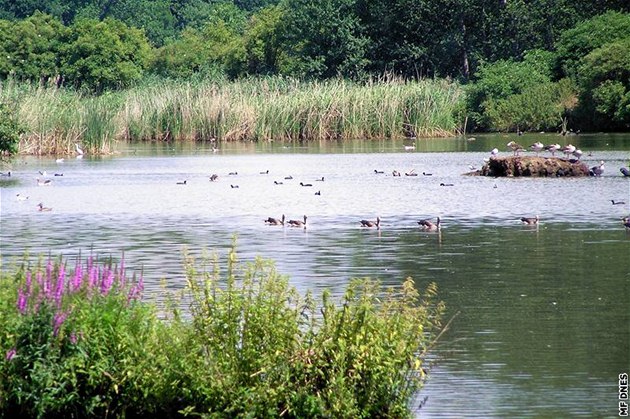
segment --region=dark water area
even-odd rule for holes
[[[630,164],[630,135],[584,135],[565,137],[549,134],[519,136],[499,135],[471,138],[376,142],[315,143],[307,146],[272,144],[226,144],[214,153],[210,144],[151,144],[121,145],[116,156],[80,159],[20,158],[11,163],[12,176],[0,178],[0,247],[3,270],[9,270],[25,253],[69,256],[92,252],[117,258],[124,252],[127,267],[144,270],[148,298],[163,299],[162,280],[171,291],[183,288],[182,252],[225,255],[235,236],[240,259],[270,258],[300,291],[329,289],[340,297],[351,277],[379,278],[386,285],[397,285],[410,275],[421,288],[434,280],[454,322],[431,355],[431,376],[413,408],[419,417],[617,417],[619,373],[630,371],[630,233],[621,225],[621,217],[630,216],[630,178],[623,178],[618,168]],[[607,168],[601,177],[562,179],[490,178],[462,175],[481,166],[494,146],[508,154],[505,144],[512,139],[527,145],[537,141],[576,145],[584,151],[583,159],[590,167],[604,159]],[[284,215],[290,220],[308,216],[307,229],[264,225],[263,219]],[[421,232],[416,221],[440,216],[443,224],[440,232]],[[361,228],[358,220],[381,218],[381,230]],[[522,225],[520,217],[540,215],[539,225]],[[51,186],[37,186],[40,171],[53,181]],[[51,212],[37,212],[37,203],[53,208]],[[610,200],[626,202],[614,206]],[[17,194],[30,199],[18,201]],[[391,176],[395,169],[403,176]],[[217,182],[208,178],[217,173]]]

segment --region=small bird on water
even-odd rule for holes
[[[538,214],[534,217],[521,217],[520,221],[521,220],[524,224],[530,225],[533,225],[538,224],[539,218]]]
[[[361,227],[369,227],[367,228],[375,227],[378,229],[380,229],[380,217],[377,217],[375,223],[374,221],[366,220],[360,220]]]
[[[421,229],[427,231],[436,231],[441,229],[441,221],[440,217],[437,217],[436,222],[437,223],[434,223],[428,219],[424,219],[417,222],[420,226]]]

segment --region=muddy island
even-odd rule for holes
[[[482,176],[503,177],[570,177],[589,176],[589,169],[587,165],[579,160],[573,159],[569,160],[557,157],[516,156],[509,156],[505,157],[492,157],[477,173]]]

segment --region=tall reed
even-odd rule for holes
[[[392,78],[359,84],[343,80],[332,80],[320,82],[303,82],[281,77],[214,82],[208,81],[152,81],[124,91],[108,93],[97,97],[86,96],[77,92],[17,83],[10,81],[0,85],[0,101],[18,101],[19,116],[28,129],[19,146],[22,153],[43,154],[47,153],[66,154],[73,152],[76,141],[91,153],[106,153],[112,151],[117,140],[186,141],[207,140],[213,138],[223,141],[249,140],[254,141],[280,141],[285,142],[336,139],[387,139],[413,135],[421,137],[454,136],[462,123],[456,120],[456,112],[463,98],[460,85],[444,80],[406,81]]]

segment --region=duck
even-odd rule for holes
[[[380,217],[377,217],[375,223],[374,221],[366,220],[360,220],[361,226],[362,227],[369,227],[367,228],[375,227],[378,229],[380,229]]]
[[[556,143],[557,144],[551,144],[544,147],[545,150],[551,152],[552,156],[555,156],[555,152],[561,149],[561,147],[560,145]]]
[[[379,171],[381,170],[374,169],[374,173],[377,174],[382,174],[385,172],[383,171]]]
[[[416,172],[415,174],[415,169],[410,170],[412,171],[406,172],[405,171],[405,176],[418,176]]]
[[[40,203],[36,206],[38,207],[38,211],[43,212],[47,212],[52,211],[52,208],[48,207],[44,207],[43,203]]]
[[[293,178],[290,174],[289,176],[285,176],[284,179],[287,180],[292,180]]]
[[[269,172],[269,170],[265,170],[267,171],[260,172],[260,174],[268,174]]]
[[[426,231],[436,231],[441,229],[441,221],[440,217],[437,217],[436,222],[437,223],[434,223],[428,219],[424,219],[417,222],[420,226],[420,228]]]
[[[0,176],[3,177],[11,177],[11,171],[6,172],[8,173],[1,172],[3,173],[0,173]]]
[[[239,187],[240,186],[236,185],[231,184],[230,187],[234,189],[239,188]]]
[[[624,177],[630,177],[630,171],[629,169],[625,167],[621,167],[620,170],[620,171]]]
[[[209,179],[209,180],[214,182],[214,181],[218,180],[218,175],[216,174],[214,174],[210,176]]]
[[[52,180],[49,179],[41,180],[38,178],[37,177],[37,182],[38,186],[48,186],[52,185]]]
[[[615,201],[613,198],[611,201],[612,205],[625,205],[625,202],[623,201]]]
[[[185,185],[187,184],[187,180],[183,180],[185,181],[177,182],[177,185]]]
[[[274,181],[274,184],[277,185],[283,185],[283,182],[281,181]]]
[[[312,187],[313,185],[309,183],[306,183],[306,184],[302,182],[300,182],[300,185],[304,187]]]
[[[304,214],[303,221],[299,220],[290,220],[288,221],[288,225],[292,227],[302,227],[306,228],[307,216],[305,215]]]
[[[316,193],[315,191],[315,195],[320,196],[321,195],[321,191],[317,191]]]
[[[534,217],[521,217],[520,219],[522,223],[529,225],[533,225],[538,224],[539,218],[538,214]]]
[[[325,180],[326,179],[322,176],[322,177],[314,180],[319,181],[323,182]]]
[[[234,171],[236,172],[229,172],[228,175],[233,176],[238,175],[238,172]]]
[[[536,142],[530,145],[530,149],[535,152],[538,157],[539,152],[543,150],[544,148],[544,144],[539,141],[536,141]]]
[[[597,166],[592,167],[589,171],[589,175],[592,176],[596,176],[598,177],[602,175],[604,171],[604,161],[600,161],[600,164]]]
[[[263,221],[267,224],[272,225],[284,225],[285,219],[285,215],[283,214],[280,220],[272,217],[269,217],[265,220]]]
[[[515,156],[517,156],[519,152],[523,151],[524,150],[523,146],[519,144],[514,141],[509,141],[511,142],[507,143],[507,147],[511,149],[514,153]]]
[[[392,175],[392,176],[397,177],[401,176],[401,173],[399,171],[395,170],[393,170]]]
[[[422,174],[425,176],[432,176],[432,173],[428,173],[423,171]]]
[[[453,185],[455,184],[450,183],[440,183],[440,186],[445,187],[455,186]]]

